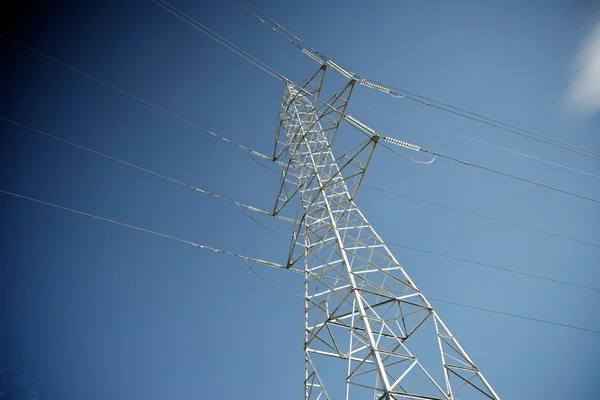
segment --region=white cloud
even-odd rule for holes
[[[600,21],[598,21],[592,29],[583,43],[575,61],[575,66],[576,70],[575,75],[567,91],[567,101],[569,106],[573,111],[582,116],[587,117],[591,116],[600,111]]]

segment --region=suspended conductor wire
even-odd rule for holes
[[[593,333],[600,334],[600,330],[593,329],[582,327],[572,325],[548,320],[511,313],[466,304],[450,301],[428,297],[430,300],[438,302],[452,305],[467,308],[473,309],[490,313],[528,320],[551,325],[559,326]]]
[[[235,45],[214,32],[167,2],[162,0],[151,0],[156,4],[162,7],[193,27],[224,46],[235,53],[241,55],[253,64],[276,79],[287,81],[285,77],[267,65]]]
[[[583,199],[597,203],[600,203],[600,200],[583,195],[563,189],[553,186],[545,184],[535,181],[488,167],[458,159],[450,156],[425,150],[422,150],[432,154],[436,154],[440,157],[465,165],[470,166],[489,172],[500,175],[534,185],[558,192]]]
[[[245,210],[247,210],[264,215],[274,216],[268,212],[227,198],[222,196],[202,189],[148,169],[139,166],[95,150],[30,127],[2,117],[1,119],[16,125],[78,148],[141,171],[194,190],[200,193],[208,195],[216,199],[231,203],[235,205],[250,219],[264,228],[274,233],[287,236],[292,236],[291,234],[278,231],[270,228],[248,214]],[[503,268],[450,256],[440,254],[425,250],[413,248],[397,244],[389,243],[392,245],[457,260],[497,269],[546,280],[598,291],[599,289],[536,275]],[[277,215],[275,217],[286,222],[295,223],[293,219]]]
[[[291,234],[278,231],[266,226],[246,212],[246,210],[256,213],[269,216],[274,216],[263,210],[235,201],[214,193],[212,193],[194,186],[155,172],[151,170],[126,162],[117,158],[57,137],[24,125],[15,122],[2,117],[0,119],[13,123],[18,126],[28,129],[65,143],[106,158],[119,163],[166,180],[192,189],[200,193],[208,195],[216,199],[231,203],[235,205],[250,219],[267,230],[281,235],[292,236]],[[466,259],[446,255],[426,250],[415,248],[394,243],[388,244],[425,253],[491,268],[501,270],[535,278],[546,280],[596,291],[600,290],[592,287],[568,282],[528,273],[495,266]],[[275,217],[286,222],[293,223],[298,223],[293,219],[277,215]],[[404,196],[415,200],[419,199]],[[429,203],[440,206],[438,203]]]
[[[416,197],[410,196],[394,191],[371,186],[367,184],[362,184],[363,187],[373,190],[416,201],[453,211],[496,222],[528,230],[572,241],[591,246],[600,247],[600,244],[586,241],[568,236],[544,230],[513,222],[494,217],[476,213],[427,200]]]
[[[76,214],[116,225],[138,231],[190,245],[197,248],[208,250],[218,254],[227,255],[241,259],[247,262],[252,262],[274,268],[282,269],[303,275],[309,274],[319,276],[300,269],[286,267],[278,263],[246,256],[228,251],[196,243],[191,241],[139,227],[103,217],[47,202],[12,192],[0,189],[0,193],[25,200]],[[492,313],[504,315],[538,322],[553,325],[596,333],[600,333],[600,331],[575,326],[521,315],[503,312],[439,299],[432,299],[432,300]]]
[[[0,189],[0,193],[37,203],[83,216],[131,229],[179,242],[194,246],[194,247],[209,250],[219,254],[227,255],[260,264],[276,268],[286,268],[282,265],[276,263],[242,255],[228,251],[200,244],[174,236],[161,233],[148,229],[110,219],[85,212],[76,210],[68,207],[58,205],[15,193]]]
[[[131,94],[124,90],[103,81],[67,64],[3,35],[1,37],[34,53],[97,82],[127,96],[179,120],[204,131],[226,142],[234,145],[238,148],[265,160],[273,162],[272,158],[259,152],[238,144],[228,138],[224,137],[156,105],[148,101]],[[515,223],[492,217],[454,208],[414,197],[407,196],[385,189],[369,186],[365,184],[363,186],[373,190],[377,190],[412,199],[418,201],[482,218],[545,234],[593,246],[600,247],[600,244],[590,242],[567,236],[520,224]],[[278,160],[274,163],[281,166],[288,165]]]
[[[243,260],[252,273],[255,275],[262,281],[269,286],[282,293],[293,297],[298,297],[303,299],[306,297],[303,295],[301,295],[290,292],[283,289],[277,286],[266,279],[261,275],[252,267],[248,261],[244,260]]]
[[[207,195],[219,200],[231,203],[241,208],[245,209],[268,216],[273,216],[281,220],[289,222],[294,220],[287,217],[276,215],[275,216],[268,212],[258,208],[235,201],[184,182],[178,180],[137,165],[130,163],[109,155],[53,135],[48,133],[0,116],[0,119],[15,125],[69,145],[78,148],[124,165],[138,170],[191,189],[199,193]]]
[[[297,84],[264,62],[258,59],[208,28],[199,22],[167,2],[163,0],[151,0],[155,3],[159,5],[179,18],[197,29],[219,43],[231,50],[238,55],[246,59],[259,68],[279,80],[292,85],[305,95],[313,98],[345,119],[348,116],[338,110],[332,105],[313,94]]]
[[[412,150],[425,152],[435,156],[447,159],[463,165],[470,166],[492,173],[500,175],[534,185],[565,194],[597,203],[600,203],[600,200],[576,193],[550,185],[539,182],[512,174],[488,167],[463,160],[437,152],[433,151],[408,143],[399,140],[394,138],[384,137],[382,139],[396,145],[412,149]],[[399,156],[406,157],[399,153],[395,153]]]
[[[230,140],[192,122],[184,119],[170,112],[117,88],[81,71],[19,43],[3,36],[6,39],[68,68],[85,76],[144,103],[198,128],[203,130],[216,137],[224,141],[235,145],[245,151],[265,159],[270,160],[272,159],[260,153],[238,144]],[[470,164],[460,160],[423,149],[420,150],[464,164],[469,165],[494,173],[529,183],[565,194],[600,203],[598,200],[565,190],[554,187],[489,168],[474,164]],[[364,133],[376,134],[373,130],[354,118],[341,112],[326,102],[313,95],[313,94],[303,90],[305,92],[333,110],[343,118]],[[385,138],[383,139],[399,145],[406,147],[407,143],[391,138]],[[290,83],[292,82],[279,73],[280,77]],[[162,3],[167,4],[167,2],[152,0],[158,4]],[[240,49],[242,57],[247,54]],[[280,166],[286,164],[276,161]],[[190,18],[194,24],[198,22]],[[213,34],[221,38],[213,32],[209,30]],[[261,62],[253,57],[251,57],[259,62]],[[418,147],[413,145],[408,146]],[[169,5],[173,9],[174,7]]]
[[[589,286],[570,282],[539,275],[529,273],[512,269],[475,261],[458,257],[448,255],[427,250],[403,245],[396,243],[388,242],[387,244],[398,247],[436,256],[476,265],[505,272],[526,276],[533,278],[580,288],[600,292],[599,288]]]
[[[272,161],[272,158],[258,152],[235,142],[214,132],[209,129],[195,123],[172,112],[128,92],[76,68],[45,54],[3,35],[0,35],[4,39],[9,41],[38,55],[47,59],[70,70],[88,78],[107,87],[131,98],[152,108],[170,116],[193,127],[201,130],[225,142],[233,145],[245,151],[245,152],[266,160]]]
[[[538,157],[532,156],[532,155],[516,151],[511,149],[496,145],[480,140],[446,130],[440,130],[439,132],[459,137],[465,139],[487,146],[494,148],[516,155],[520,156],[551,165],[571,171],[577,173],[597,178],[600,178],[600,176],[593,174],[589,172],[570,167],[562,164],[557,163]],[[359,107],[371,111],[383,114],[401,120],[408,121],[405,117],[401,117],[375,109],[368,107]]]
[[[320,63],[328,63],[336,70],[346,77],[355,79],[362,85],[377,90],[395,98],[405,98],[423,105],[432,107],[507,131],[534,140],[588,157],[600,160],[600,154],[571,145],[527,130],[465,110],[413,93],[407,91],[372,79],[362,77],[356,74],[349,72],[331,59],[309,45],[248,1],[242,0],[257,12],[276,26],[276,28],[270,25],[262,18],[237,1],[233,0],[237,5],[262,23],[300,49],[305,54]],[[397,93],[392,90],[401,92]]]
[[[443,131],[449,134],[469,140],[480,144],[494,148],[517,155],[545,163],[551,165],[572,171],[578,173],[582,174],[596,178],[600,178],[600,176],[581,170],[567,166],[547,160],[524,153],[516,151],[500,146],[496,145],[463,135],[447,131]]]

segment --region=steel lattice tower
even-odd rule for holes
[[[355,82],[351,81],[323,107],[316,99],[320,94],[325,71],[325,65],[301,86],[288,83],[285,89],[279,119],[274,158],[286,163],[274,213],[278,213],[294,196],[298,195],[299,215],[288,258],[288,267],[304,261],[305,279],[305,396],[307,400],[330,399],[449,399],[458,400],[499,398],[430,304],[389,250],[353,201],[378,139],[377,134],[336,160],[331,148]]]

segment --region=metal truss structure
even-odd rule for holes
[[[331,149],[355,81],[351,81],[324,105],[316,100],[320,95],[325,71],[325,65],[301,86],[288,83],[285,89],[279,119],[274,158],[286,163],[275,207],[275,215],[296,196],[299,204],[299,213],[287,263],[288,267],[303,261],[305,274],[305,400],[343,399],[435,399],[444,400],[499,399],[476,366],[355,204],[354,198],[379,137],[368,134],[368,139],[336,160]]]

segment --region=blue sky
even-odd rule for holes
[[[226,394],[227,398],[265,399],[302,396],[303,303],[263,284],[239,260],[3,195],[0,199],[2,250],[0,254],[0,368],[39,376],[40,399],[209,398]],[[575,87],[594,88],[597,82],[582,63],[598,16],[591,2],[555,1],[458,2],[258,1],[254,3],[300,37],[351,71],[599,153],[597,92],[578,93]],[[108,2],[95,6],[76,3],[64,7],[36,5],[14,17],[5,35],[265,154],[271,153],[284,85],[149,1]],[[224,142],[2,39],[0,115],[213,192],[266,210],[273,206],[280,178]],[[246,217],[235,207],[1,121],[0,150],[0,188],[245,255],[284,263],[290,238],[270,232]],[[599,248],[435,207],[363,187],[355,202],[386,241],[600,288]],[[600,335],[436,303],[439,313],[500,396],[506,399],[588,398],[598,391]],[[411,163],[379,148],[367,173],[364,184],[600,244],[600,205],[442,160],[427,166]],[[598,179],[518,156],[455,136],[463,135],[599,175],[600,162],[404,100],[396,100],[359,86],[353,93],[348,112],[381,133],[460,158],[599,199]],[[392,251],[426,296],[600,330],[599,292],[518,276],[392,246]],[[174,5],[299,83],[319,66],[254,20],[232,2],[197,2],[178,0]],[[301,276],[256,266],[261,275],[289,291],[302,293]],[[346,83],[339,75],[327,73],[326,90],[331,94]],[[344,125],[337,140],[350,147],[357,137],[350,126]],[[258,221],[282,233],[291,230],[286,223],[259,216]]]

